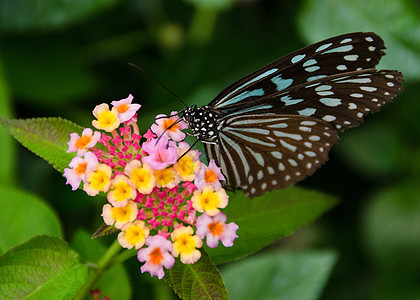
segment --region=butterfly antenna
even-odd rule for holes
[[[158,79],[153,75],[137,65],[136,65],[132,63],[127,63],[131,66],[136,68],[154,80],[166,90],[180,101],[186,107],[188,107],[188,105],[178,96],[173,92]]]
[[[182,154],[177,160],[178,161],[183,157],[196,145],[199,140],[197,139],[189,148],[189,149]]]

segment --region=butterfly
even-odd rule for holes
[[[181,118],[188,123],[194,136],[205,145],[205,150],[208,160],[214,159],[227,180],[226,185],[232,189],[242,189],[245,195],[251,198],[262,195],[268,191],[287,187],[311,175],[324,163],[328,160],[328,153],[338,140],[338,133],[348,128],[359,125],[366,114],[378,112],[383,105],[391,101],[402,89],[403,75],[395,70],[376,70],[375,67],[383,56],[385,47],[383,40],[373,32],[356,32],[333,37],[306,47],[285,56],[252,73],[229,86],[207,105],[202,107],[190,106],[181,111]]]

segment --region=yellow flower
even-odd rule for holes
[[[163,187],[172,188],[177,185],[180,181],[180,179],[175,171],[173,167],[154,171],[154,176],[156,180],[158,187]]]
[[[116,229],[121,229],[125,224],[129,222],[133,222],[137,217],[138,211],[138,207],[136,203],[132,201],[128,201],[127,205],[123,207],[113,207],[109,204],[104,205],[102,214],[105,224],[110,225],[114,225]]]
[[[195,174],[198,169],[201,165],[201,163],[197,158],[196,160],[196,155],[194,151],[191,151],[186,154],[180,159],[179,160],[174,167],[180,176],[182,181],[193,181],[195,176]]]
[[[219,208],[225,208],[228,203],[228,196],[223,188],[221,188],[215,191],[213,186],[209,185],[204,187],[202,193],[200,190],[196,190],[193,195],[191,199],[193,208],[200,212],[204,212],[210,216],[216,216],[219,212]]]
[[[156,184],[156,181],[151,168],[148,164],[141,165],[140,161],[134,160],[125,166],[125,174],[127,174],[136,187],[140,193],[144,194],[148,194],[152,191]]]
[[[104,130],[108,132],[111,132],[120,126],[120,121],[118,117],[118,112],[117,110],[114,106],[110,112],[108,104],[102,103],[104,104],[98,105],[97,105],[93,111],[93,115],[98,119],[92,121],[92,125],[96,128],[102,130]]]
[[[175,231],[170,235],[173,241],[173,248],[172,253],[175,258],[180,255],[182,263],[187,264],[191,264],[197,261],[201,256],[201,252],[195,248],[202,248],[202,241],[197,235],[193,235],[193,228],[189,226],[187,227],[182,226],[174,230]]]
[[[122,247],[130,249],[134,247],[137,249],[141,248],[144,244],[146,239],[149,235],[150,231],[143,221],[136,221],[133,223],[126,223],[123,227],[122,225],[121,231],[118,236],[118,241]]]
[[[93,196],[97,195],[101,191],[106,192],[109,188],[111,183],[110,178],[111,178],[112,170],[108,165],[104,164],[97,164],[93,171],[88,172],[85,176],[85,182],[83,188],[89,196]]]
[[[136,190],[134,185],[125,175],[119,174],[112,181],[110,188],[111,190],[108,192],[107,197],[108,201],[115,207],[121,207],[126,205],[128,200],[132,200],[136,198]]]

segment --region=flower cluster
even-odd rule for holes
[[[200,154],[199,150],[191,150],[189,144],[183,141],[186,135],[181,131],[189,126],[177,116],[177,112],[172,112],[170,116],[158,115],[155,122],[148,131],[141,136],[137,124],[137,111],[141,105],[132,103],[133,96],[129,95],[126,99],[111,102],[112,108],[107,104],[102,104],[95,107],[93,114],[97,119],[91,122],[94,127],[107,133],[85,129],[80,137],[76,132],[71,134],[67,152],[78,152],[63,173],[74,191],[82,184],[85,192],[92,196],[104,192],[109,203],[104,205],[102,214],[105,224],[119,229],[118,240],[122,247],[138,249],[138,260],[145,263],[140,270],[155,275],[160,279],[164,276],[163,266],[167,269],[172,268],[176,257],[180,256],[181,262],[187,264],[195,263],[201,256],[199,249],[203,244],[204,237],[209,247],[217,247],[220,240],[225,247],[232,247],[238,227],[235,223],[226,224],[226,215],[219,211],[228,205],[228,196],[219,181],[225,179],[213,160],[207,166],[199,160]]]

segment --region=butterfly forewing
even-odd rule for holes
[[[334,125],[337,130],[341,131],[348,128],[356,126],[362,121],[365,115],[379,111],[382,106],[391,101],[402,88],[402,75],[397,71],[387,70],[377,71],[374,69],[369,69],[331,76],[327,78],[300,85],[283,93],[273,96],[269,99],[259,99],[266,107],[271,106],[268,110],[280,114],[296,114],[314,117],[325,121]]]
[[[359,32],[342,35],[325,40],[309,46],[287,55],[256,71],[238,81],[227,88],[218,95],[209,105],[221,109],[227,109],[232,105],[252,101],[261,97],[265,97],[294,86],[336,74],[344,73],[364,69],[374,68],[384,54],[383,49],[385,49],[384,42],[380,37],[373,33],[363,33]]]
[[[324,121],[305,116],[284,115],[280,117],[274,114],[262,115],[248,115],[240,116],[227,120],[219,134],[219,140],[217,144],[206,144],[206,154],[209,159],[215,159],[228,179],[227,185],[234,189],[241,188],[248,197],[259,196],[270,190],[284,188],[310,175],[328,159],[328,152],[337,140],[337,134],[333,127]]]

